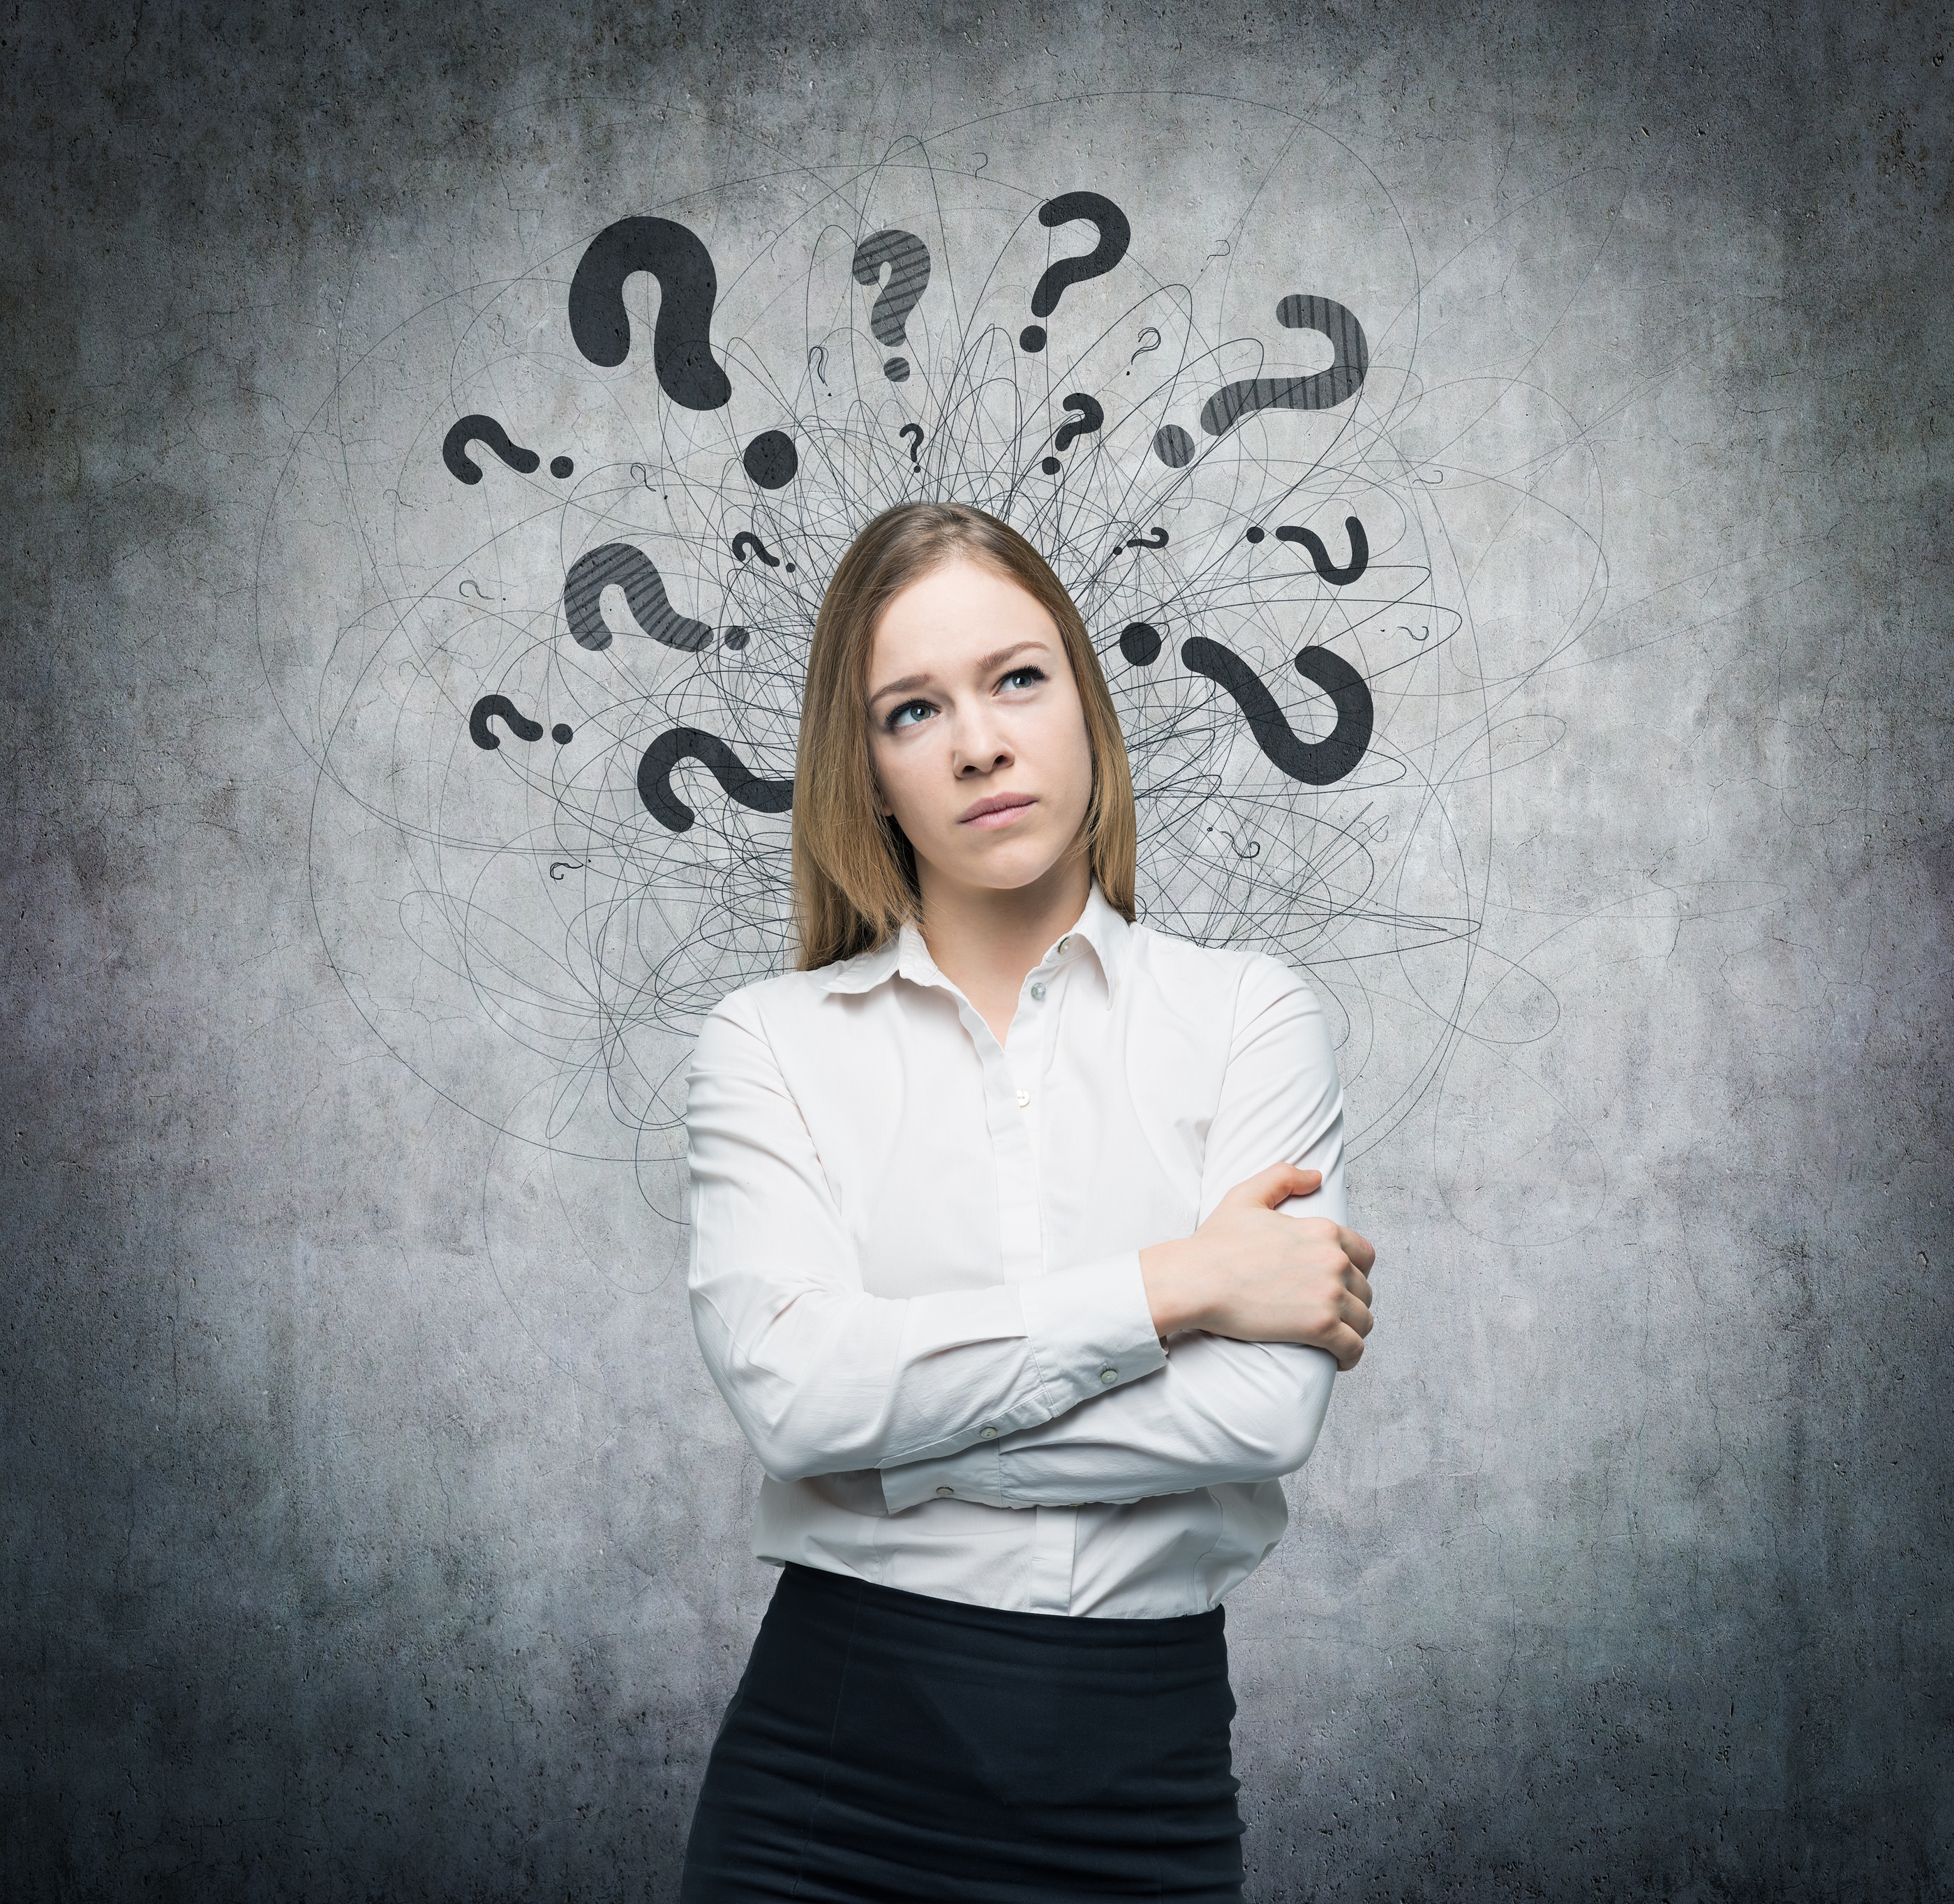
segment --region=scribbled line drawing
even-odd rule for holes
[[[1331,695],[1337,719],[1331,735],[1321,742],[1304,742],[1296,737],[1274,698],[1252,670],[1229,649],[1198,635],[1184,643],[1180,651],[1184,664],[1224,687],[1239,705],[1264,754],[1286,774],[1304,784],[1327,786],[1353,771],[1368,747],[1374,719],[1372,698],[1361,676],[1342,657],[1321,647],[1305,647],[1294,660],[1298,672]]]
[[[1362,386],[1370,364],[1368,342],[1360,322],[1346,307],[1329,298],[1298,293],[1283,297],[1276,308],[1277,321],[1286,328],[1315,329],[1329,338],[1335,355],[1327,369],[1301,378],[1249,379],[1227,384],[1208,400],[1199,414],[1202,429],[1212,436],[1221,436],[1242,418],[1268,409],[1312,411],[1333,408],[1351,399]],[[1153,441],[1156,456],[1170,467],[1183,468],[1192,458],[1195,447],[1193,437],[1181,426],[1169,424],[1158,430]]]
[[[467,452],[470,444],[484,444],[507,466],[523,475],[534,472],[542,462],[539,453],[514,443],[497,419],[482,414],[471,414],[460,418],[448,431],[442,444],[442,460],[451,474],[464,484],[479,484],[483,478],[483,469]]]
[[[1279,526],[1274,532],[1277,541],[1301,545],[1308,554],[1316,574],[1324,581],[1341,586],[1356,582],[1366,572],[1369,557],[1368,539],[1361,520],[1353,515],[1345,518],[1345,526],[1351,550],[1350,562],[1340,567],[1334,563],[1323,539],[1307,528],[1290,525]],[[1264,533],[1258,525],[1246,531],[1245,539],[1255,544],[1264,540]]]
[[[632,614],[642,632],[669,647],[684,652],[697,652],[712,644],[714,632],[709,625],[679,613],[669,603],[659,572],[641,550],[627,543],[609,543],[590,550],[573,563],[564,582],[563,604],[571,632],[580,647],[599,651],[610,646],[614,634],[602,617],[601,602],[604,588],[614,584],[624,591]]]
[[[923,240],[906,231],[885,228],[860,241],[854,251],[852,269],[855,281],[865,286],[877,284],[884,268],[890,274],[870,312],[870,328],[875,338],[886,347],[906,346],[906,323],[929,284],[931,268],[929,251]],[[900,355],[890,355],[883,363],[884,373],[892,382],[903,382],[910,376],[910,363]]]
[[[673,769],[682,759],[695,758],[708,768],[728,797],[753,811],[772,814],[790,811],[793,779],[766,778],[746,767],[730,747],[715,736],[693,727],[676,727],[658,736],[645,750],[637,770],[636,783],[646,810],[671,831],[682,833],[693,826],[696,814],[673,790],[670,781]]]
[[[1101,194],[1082,190],[1061,194],[1041,204],[1038,214],[1040,222],[1050,229],[1073,221],[1089,221],[1098,231],[1098,242],[1091,253],[1056,260],[1041,275],[1030,303],[1034,318],[1048,318],[1056,309],[1063,292],[1070,286],[1111,272],[1125,256],[1131,241],[1130,223],[1120,207]],[[1035,324],[1026,326],[1020,334],[1019,345],[1027,353],[1042,351],[1048,340],[1046,330]]]

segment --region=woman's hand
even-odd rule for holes
[[[1327,1219],[1283,1215],[1274,1207],[1290,1197],[1312,1194],[1321,1186],[1321,1173],[1281,1163],[1230,1188],[1193,1235],[1151,1246],[1139,1252],[1143,1278],[1156,1328],[1162,1337],[1186,1328],[1249,1341],[1304,1343],[1327,1350],[1343,1371],[1355,1366],[1373,1325],[1368,1272],[1375,1263],[1373,1246],[1359,1234]]]

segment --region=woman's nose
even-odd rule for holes
[[[1008,741],[992,717],[986,714],[960,717],[953,736],[953,771],[960,774],[969,771],[988,771],[1010,763],[1013,757]]]

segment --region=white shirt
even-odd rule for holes
[[[1125,921],[1094,884],[1080,920],[1028,974],[1003,1045],[909,927],[873,952],[744,987],[707,1018],[689,1071],[690,1294],[697,1338],[715,1382],[765,1470],[754,1521],[754,1552],[925,1595],[1011,1610],[1110,1617],[1181,1615],[1210,1609],[1266,1557],[1287,1523],[1280,1477],[1308,1459],[1327,1407],[1335,1363],[1324,1350],[1181,1332],[1164,1347],[1151,1321],[1137,1256],[1142,1246],[1192,1233],[1234,1184],[1282,1160],[1323,1172],[1321,1190],[1280,1208],[1344,1222],[1340,1085],[1321,1008],[1296,974],[1264,952],[1205,949]]]

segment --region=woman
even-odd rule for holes
[[[754,1551],[784,1570],[715,1746],[693,1822],[681,1895],[686,1900],[1050,1900],[1093,1896],[1239,1899],[1242,1875],[1221,1598],[1270,1552],[1286,1523],[1280,1479],[1311,1453],[1336,1368],[1353,1366],[1370,1328],[1370,1244],[1343,1225],[1340,1087],[1320,1008],[1296,975],[1267,954],[1202,949],[1134,924],[1134,802],[1118,720],[1078,610],[1029,543],[974,508],[915,504],[878,516],[843,557],[824,600],[809,657],[795,779],[793,864],[800,969],[735,992],[708,1019],[689,1075],[692,1311],[705,1359],[762,1466]]]

